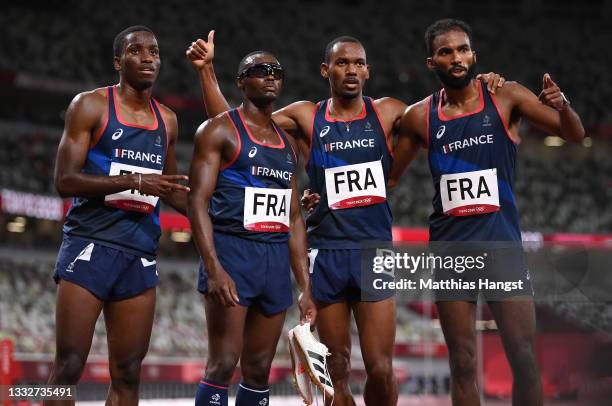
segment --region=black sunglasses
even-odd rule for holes
[[[247,77],[264,78],[271,75],[277,80],[283,79],[284,75],[284,70],[280,65],[276,64],[265,63],[261,63],[250,67],[244,70],[238,75],[238,79],[243,79],[241,78]]]

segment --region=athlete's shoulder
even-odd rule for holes
[[[159,108],[160,112],[165,120],[168,119],[176,121],[177,117],[175,112],[167,106],[155,100]]]
[[[172,135],[177,134],[178,132],[178,122],[176,114],[174,111],[165,105],[155,100],[159,109],[159,111],[163,119],[166,126],[166,130]]]
[[[519,83],[515,81],[506,81],[502,87],[496,89],[495,98],[499,99],[499,98],[503,99],[507,98],[511,99],[515,99],[520,98],[532,92],[524,86]]]
[[[416,102],[409,106],[407,106],[404,112],[404,116],[408,115],[412,117],[417,118],[425,117],[430,101],[430,96],[429,96],[417,102]]]
[[[99,88],[83,92],[76,94],[71,103],[72,106],[83,108],[87,107],[89,108],[106,107],[108,101],[107,96],[107,92],[106,88]]]
[[[280,110],[286,112],[291,112],[297,114],[312,114],[317,107],[317,103],[314,103],[310,101],[302,100],[301,101],[297,101],[290,104]]]
[[[377,99],[373,99],[373,102],[377,109],[380,111],[388,109],[395,110],[404,111],[407,106],[407,104],[400,100],[392,97],[384,97]]]
[[[375,109],[383,126],[387,131],[396,128],[397,124],[402,116],[407,106],[405,103],[397,99],[390,97],[384,97],[379,99],[374,100],[373,103]]]
[[[426,132],[427,130],[427,122],[428,106],[430,98],[428,97],[409,106],[405,109],[400,122],[400,128],[399,132],[400,136],[405,135],[413,136],[415,135],[421,138],[422,142],[426,142],[427,136]]]
[[[227,136],[228,129],[234,131],[228,112],[222,112],[216,116],[208,119],[201,124],[196,131],[196,138],[208,138],[212,137],[215,138],[221,136]]]
[[[67,120],[77,120],[77,122],[85,124],[90,123],[92,124],[97,122],[100,118],[106,116],[106,112],[108,109],[108,101],[106,88],[100,88],[79,93],[74,97],[69,106],[67,112]]]

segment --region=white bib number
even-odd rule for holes
[[[291,189],[281,189],[265,188],[245,187],[245,194],[243,216],[243,222],[244,228],[250,231],[263,232],[289,232],[290,221]]]
[[[386,185],[381,161],[374,161],[364,163],[331,168],[325,169],[325,181],[329,208],[333,210],[373,205],[386,201]]]
[[[444,214],[455,216],[465,216],[476,215],[494,212],[500,209],[497,177],[495,168],[485,170],[453,174],[443,174],[440,181],[440,192]]]
[[[140,193],[134,189],[128,189],[120,192],[105,196],[105,204],[107,205],[125,210],[146,213],[151,213],[157,204],[159,197],[146,195]],[[161,174],[162,170],[159,170],[112,162],[109,171],[109,176],[135,174],[133,173],[148,174]]]

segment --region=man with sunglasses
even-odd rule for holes
[[[291,267],[302,293],[299,302],[302,321],[315,320],[317,311],[311,298],[306,247],[306,235],[296,190],[295,169],[297,161],[293,142],[270,118],[282,85],[283,70],[275,57],[268,52],[258,51],[246,55],[240,63],[236,83],[243,95],[242,106],[208,120],[197,129],[190,173],[189,216],[196,245],[201,256],[198,289],[204,296],[208,332],[209,350],[205,376],[200,382],[196,397],[196,406],[227,405],[227,388],[239,358],[242,377],[237,393],[236,406],[265,405],[269,402],[268,376],[284,321],[286,310],[292,304]]]
[[[351,342],[350,315],[354,312],[367,376],[363,398],[368,405],[395,405],[397,401],[397,386],[392,367],[392,358],[395,335],[395,299],[392,291],[370,292],[361,279],[364,242],[389,243],[392,239],[391,231],[392,215],[387,199],[387,182],[395,170],[393,166],[392,139],[399,129],[399,121],[408,105],[393,98],[372,99],[363,95],[362,90],[370,74],[365,49],[357,39],[343,35],[327,44],[320,72],[322,77],[329,81],[331,98],[317,103],[300,101],[274,112],[272,117],[279,126],[294,135],[297,143],[306,160],[311,190],[320,196],[320,202],[307,219],[312,291],[318,307],[318,330],[320,338],[331,354],[327,362],[334,387],[334,406],[355,405],[349,386]],[[214,53],[214,31],[210,32],[207,42],[198,38],[186,52],[199,74],[207,113],[211,116],[230,109],[218,87],[212,64]],[[403,155],[394,160],[411,161],[416,153],[416,148]],[[497,76],[489,82],[489,88],[492,92],[498,84]]]

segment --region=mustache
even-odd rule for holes
[[[467,68],[459,65],[455,65],[446,71],[438,67],[435,68],[435,72],[442,84],[446,87],[459,90],[464,88],[469,85],[472,80],[476,75],[476,63],[474,63]],[[451,72],[459,70],[466,71],[467,73],[465,76],[458,78],[451,75]]]

